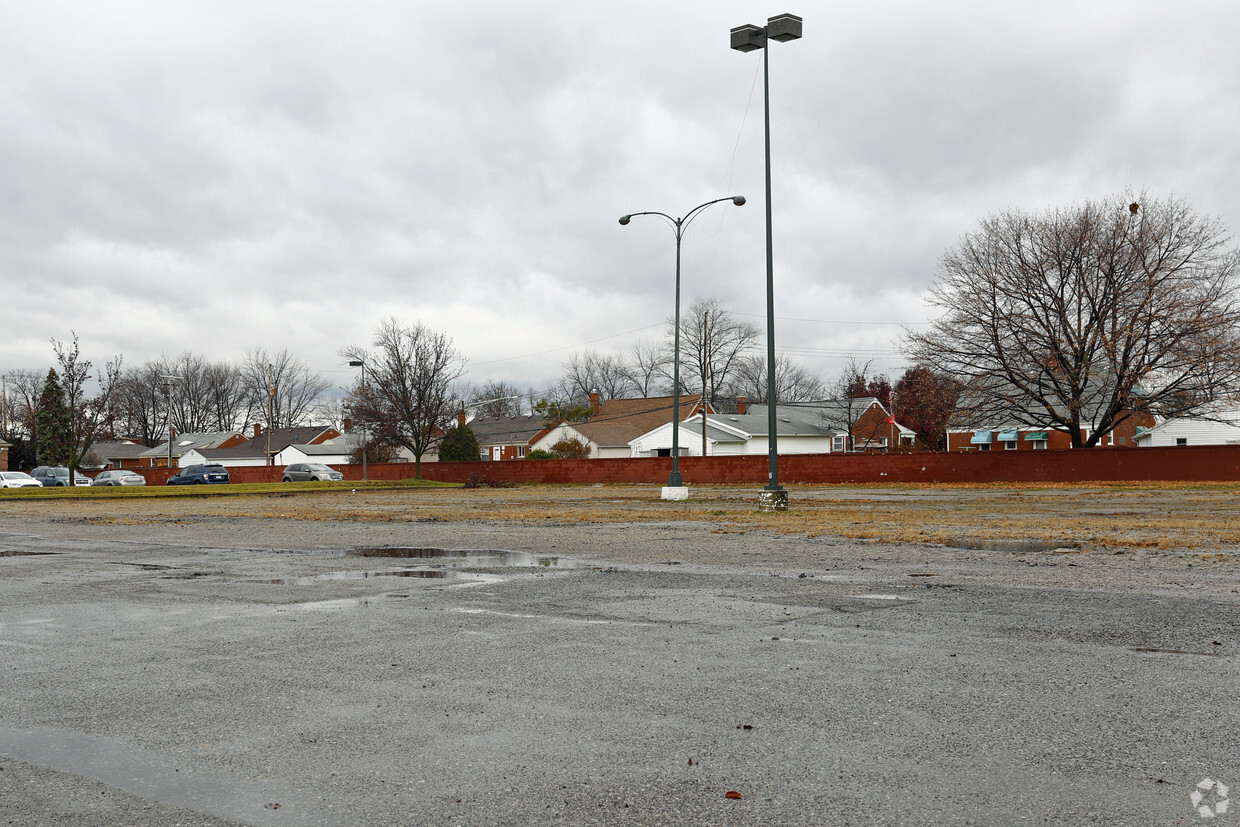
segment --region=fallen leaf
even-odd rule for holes
[[[735,800],[739,800],[743,798],[742,794],[736,791],[729,791],[725,794],[725,798]]]

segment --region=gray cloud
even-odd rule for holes
[[[598,346],[624,350],[671,313],[672,233],[652,221],[618,226],[619,214],[646,209],[679,214],[704,200],[742,192],[750,204],[712,208],[691,230],[684,244],[685,299],[713,294],[738,313],[765,313],[760,52],[742,55],[727,48],[728,28],[795,8],[734,0],[709,4],[579,4],[217,3],[201,8],[143,2],[64,3],[10,4],[0,42],[0,268],[6,290],[0,320],[12,332],[1,368],[45,367],[53,358],[46,339],[76,330],[96,362],[121,351],[131,363],[186,348],[234,359],[252,347],[291,348],[316,367],[338,369],[337,347],[367,340],[376,322],[392,314],[446,329],[474,364],[470,376],[536,384],[550,378],[575,344],[610,337]],[[898,323],[925,321],[921,299],[943,250],[987,213],[1011,207],[1040,208],[1137,186],[1180,195],[1237,227],[1240,207],[1230,181],[1236,168],[1238,10],[1220,2],[1051,3],[1028,7],[976,2],[908,2],[803,8],[805,39],[772,47],[775,246],[780,343],[829,375],[848,351],[878,354],[895,370]]]

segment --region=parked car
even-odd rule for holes
[[[98,474],[92,483],[93,486],[146,486],[146,480],[140,473],[127,469],[114,469],[104,471]]]
[[[43,487],[43,484],[26,473],[17,471],[0,472],[0,487],[7,488],[36,487]]]
[[[45,487],[69,487],[69,468],[62,466],[38,466],[31,472],[31,476],[38,481]],[[73,486],[90,486],[92,482],[90,478],[75,471],[73,479]]]
[[[323,464],[317,463],[296,463],[288,466],[283,470],[282,482],[301,481],[339,481],[344,479],[343,474]]]
[[[219,463],[190,465],[183,468],[167,479],[166,485],[197,484],[213,483],[228,484],[230,479],[227,469]]]

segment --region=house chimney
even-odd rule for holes
[[[737,413],[739,415],[745,415],[747,411],[747,398],[744,396],[738,396],[736,401]]]
[[[346,432],[351,431],[353,423],[351,418],[346,417],[343,421],[343,430]]]
[[[590,394],[590,411],[591,415],[597,414],[600,404],[600,397],[598,389],[593,389]]]
[[[261,434],[262,430],[261,424],[255,423],[254,425],[253,432],[254,438],[258,438]]]
[[[460,409],[458,412],[457,423],[458,421],[458,428],[463,429],[466,427],[466,411],[463,402]]]
[[[177,434],[177,433],[174,429],[170,429],[170,440],[174,440],[176,438]]]

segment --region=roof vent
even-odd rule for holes
[[[178,443],[178,447],[188,446],[193,444],[193,440],[185,440]]]

